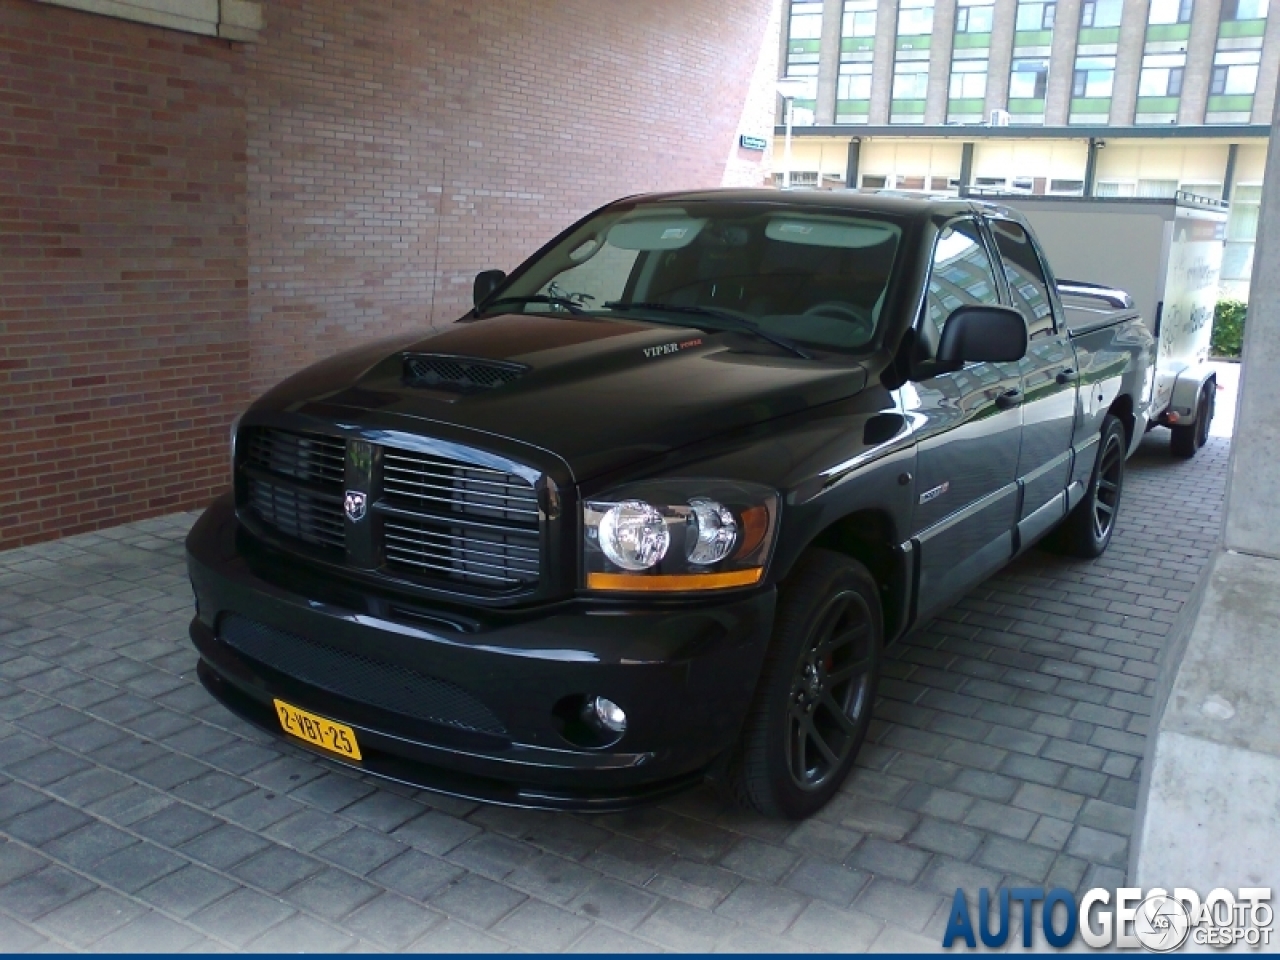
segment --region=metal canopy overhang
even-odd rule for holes
[[[1161,140],[1184,139],[1211,139],[1229,141],[1268,140],[1271,127],[1263,124],[1168,126],[1059,126],[1047,127],[1028,125],[997,126],[973,125],[841,125],[793,127],[792,138],[836,138],[949,139],[967,141],[994,139],[1036,140],[1045,139],[1087,140],[1094,139],[1116,140],[1131,139]],[[775,126],[775,136],[785,136],[785,126]]]

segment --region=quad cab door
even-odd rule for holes
[[[1053,281],[1032,235],[1017,221],[992,216],[987,220],[1007,279],[1012,305],[1022,313],[1028,325],[1028,353],[1020,364],[1023,383],[1023,429],[1017,471],[1020,500],[1018,515],[1018,549],[1041,536],[1067,514],[1067,489],[1072,467],[1072,438],[1076,414],[1078,376],[1075,356]]]
[[[968,588],[998,569],[1012,556],[1018,503],[1016,482],[1022,424],[1022,376],[1018,363],[970,363],[958,370],[931,374],[930,367],[949,316],[955,309],[968,304],[1000,304],[1001,296],[990,250],[976,220],[967,217],[951,221],[937,236],[931,262],[925,306],[915,329],[914,376],[899,390],[905,414],[913,421],[917,442],[917,472],[912,522],[913,547],[918,553],[917,619],[925,618],[946,607]]]

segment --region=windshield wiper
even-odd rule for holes
[[[531,303],[548,304],[561,307],[571,313],[577,315],[583,315],[587,313],[580,304],[567,298],[543,295],[528,295],[503,297],[489,302],[482,305],[485,311],[499,304],[508,303],[514,304],[518,303],[523,304]],[[478,307],[477,313],[481,312]]]
[[[791,340],[765,331],[750,321],[735,314],[709,307],[690,305],[680,305],[658,302],[643,302],[608,301],[603,304],[605,308],[623,311],[630,309],[704,316],[718,320],[729,325],[732,329],[749,333],[783,348],[805,359],[814,359],[810,353]]]

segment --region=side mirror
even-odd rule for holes
[[[968,362],[1017,362],[1025,356],[1028,348],[1028,334],[1025,320],[1020,312],[1010,307],[991,305],[965,305],[952,312],[944,325],[935,363],[940,370],[956,370]]]
[[[473,302],[475,307],[479,308],[497,289],[506,279],[506,273],[501,270],[485,270],[476,275],[473,285]]]

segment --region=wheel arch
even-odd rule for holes
[[[879,588],[885,637],[886,641],[896,638],[907,624],[912,577],[911,554],[901,548],[897,525],[889,511],[874,508],[857,510],[831,523],[815,535],[804,549],[820,548],[843,554],[861,563],[869,572]]]

